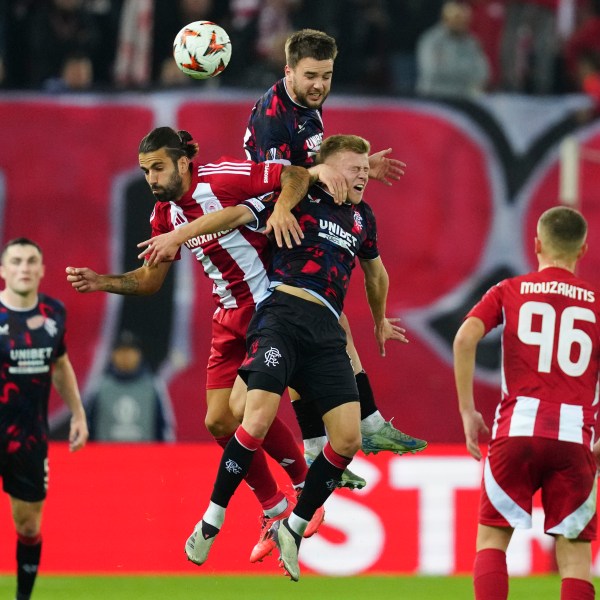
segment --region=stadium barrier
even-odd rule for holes
[[[185,560],[184,542],[207,505],[221,451],[215,444],[135,445],[90,444],[84,451],[71,455],[66,444],[53,443],[50,454],[50,488],[43,523],[44,549],[42,568],[44,573],[96,573],[119,574],[168,573],[205,575],[235,573],[269,574],[279,572],[274,555],[252,566],[247,559],[259,533],[259,505],[244,483],[229,506],[226,522],[206,564],[199,568]],[[326,520],[318,534],[303,542],[301,553],[302,572],[338,576],[362,574],[418,574],[447,575],[468,573],[473,562],[481,465],[468,456],[462,445],[433,445],[421,454],[397,457],[386,453],[368,457],[357,455],[352,467],[369,481],[363,491],[338,490],[326,503]],[[543,522],[538,498],[531,531],[517,531],[509,552],[509,571],[523,575],[554,571],[553,540],[542,532]],[[7,501],[0,503],[0,572],[9,573],[14,570],[14,535]],[[600,575],[598,547],[594,544],[595,574]],[[274,465],[281,484],[286,484],[283,470]]]

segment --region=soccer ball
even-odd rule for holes
[[[182,28],[174,39],[173,52],[175,61],[180,70],[191,77],[197,79],[207,79],[215,76],[222,72],[228,65],[231,55],[231,43],[228,35],[224,29],[210,21],[195,21]]]

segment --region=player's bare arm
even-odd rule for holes
[[[380,257],[372,260],[361,260],[360,263],[365,276],[365,288],[367,299],[372,315],[375,326],[374,331],[381,357],[385,357],[385,341],[392,340],[408,343],[408,340],[405,335],[405,329],[395,324],[400,319],[389,319],[385,316],[386,310],[387,297],[389,286],[389,278],[386,270]]]
[[[250,223],[254,218],[250,210],[244,206],[240,205],[225,208],[219,211],[204,215],[170,232],[153,237],[137,244],[137,247],[144,249],[137,257],[146,260],[145,264],[150,267],[162,262],[168,262],[173,261],[181,245],[193,238],[199,236],[235,228]]]
[[[113,274],[100,274],[86,267],[66,267],[67,279],[75,290],[81,293],[85,293],[101,291],[123,295],[150,295],[155,293],[161,288],[171,263],[167,262],[150,266],[146,264],[136,270],[119,275]]]
[[[485,334],[484,322],[475,317],[469,317],[464,321],[456,335],[453,346],[454,358],[454,368],[459,407],[459,411],[462,418],[467,450],[476,460],[481,460],[482,456],[479,446],[479,433],[488,434],[489,430],[484,421],[482,415],[475,408],[473,392],[473,383],[475,367],[476,351],[479,342]]]
[[[303,235],[300,227],[291,211],[306,195],[312,178],[306,168],[286,165],[282,170],[281,181],[281,191],[276,203],[275,208],[267,223],[265,234],[273,233],[277,246],[282,248],[284,243],[288,248],[293,248],[293,243],[299,244]]]
[[[52,381],[54,386],[58,393],[70,410],[72,415],[70,423],[69,442],[69,447],[72,452],[78,451],[84,447],[88,439],[89,435],[86,416],[81,399],[75,373],[67,354],[65,353],[56,360],[52,373]]]
[[[382,182],[386,185],[391,186],[394,181],[398,181],[404,175],[406,164],[396,159],[390,158],[387,155],[391,153],[393,149],[389,148],[369,156],[369,166],[370,164],[369,178]]]

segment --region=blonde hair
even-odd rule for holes
[[[538,237],[547,250],[556,256],[575,257],[585,243],[587,235],[587,222],[580,212],[572,208],[564,206],[558,206],[545,211],[538,220]]]
[[[370,150],[370,143],[362,137],[355,135],[347,135],[340,134],[327,137],[322,143],[318,156],[318,162],[322,163],[332,155],[342,151],[349,151],[358,154],[368,154]]]

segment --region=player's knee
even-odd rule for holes
[[[210,434],[214,437],[222,437],[230,435],[234,433],[239,423],[232,415],[227,418],[222,415],[215,415],[207,414],[205,420],[205,425]]]
[[[343,456],[350,458],[356,454],[361,447],[362,443],[362,439],[359,432],[358,434],[351,433],[337,436],[337,439],[330,439],[330,444],[335,452]]]

